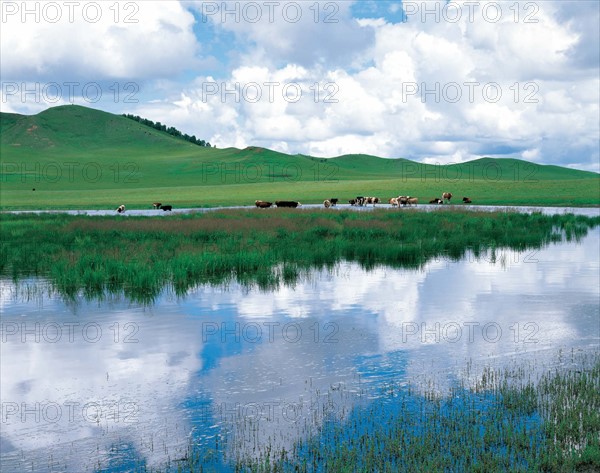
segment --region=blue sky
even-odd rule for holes
[[[55,105],[76,103],[117,113],[133,113],[171,125],[223,147],[263,146],[285,152],[330,157],[348,153],[365,153],[390,158],[402,157],[430,163],[462,162],[484,156],[509,157],[599,171],[600,109],[600,58],[599,43],[600,1],[527,2],[347,1],[310,1],[300,2],[162,1],[81,2],[75,7],[66,2],[1,2],[1,111],[31,114]]]

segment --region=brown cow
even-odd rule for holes
[[[407,199],[407,203],[410,207],[410,205],[417,205],[418,201],[418,198],[414,197],[410,197]]]
[[[255,206],[258,208],[268,208],[272,206],[273,204],[270,202],[258,200],[255,201]]]
[[[444,202],[447,200],[449,204],[453,195],[451,194],[453,193],[445,192],[442,194],[442,198]]]
[[[392,207],[398,207],[399,203],[397,198],[394,197],[389,199],[389,203],[390,203]]]
[[[160,203],[153,203],[152,205],[154,209],[158,209],[160,208],[162,204]]]

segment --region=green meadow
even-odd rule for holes
[[[341,261],[356,262],[368,269],[380,266],[403,268],[419,268],[432,258],[461,259],[468,251],[474,256],[495,260],[497,249],[508,248],[519,251],[563,240],[577,240],[600,223],[600,217],[576,216],[572,214],[549,215],[512,212],[475,212],[447,207],[433,212],[423,212],[407,209],[401,212],[391,212],[381,209],[369,212],[281,209],[246,209],[177,214],[164,218],[128,217],[117,216],[95,217],[61,214],[4,214],[0,220],[0,273],[18,282],[32,276],[46,278],[56,291],[68,298],[82,294],[89,298],[124,293],[129,299],[151,303],[167,287],[180,294],[199,284],[220,284],[233,281],[267,290],[282,284],[293,284],[316,268],[334,269]]]
[[[179,207],[200,207],[252,205],[255,200],[297,200],[303,203],[319,203],[328,198],[338,198],[343,202],[358,195],[373,195],[385,200],[400,195],[416,196],[422,204],[446,192],[452,192],[457,204],[466,195],[476,204],[496,205],[600,206],[600,179],[599,174],[554,166],[543,166],[519,160],[485,158],[456,165],[426,165],[403,159],[385,159],[364,155],[348,155],[329,159],[300,155],[289,155],[258,147],[221,149],[200,147],[124,117],[75,105],[52,108],[33,116],[0,114],[0,206],[3,210],[28,209],[112,209],[123,203],[129,208],[148,208],[156,201]]]

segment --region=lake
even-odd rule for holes
[[[481,379],[487,366],[513,367],[524,363],[532,373],[549,366],[570,366],[573,352],[597,351],[600,340],[600,228],[593,229],[579,242],[564,242],[529,251],[498,250],[478,259],[469,254],[459,262],[439,257],[418,270],[379,268],[368,271],[355,264],[339,264],[334,271],[315,271],[293,285],[266,291],[231,284],[221,287],[199,286],[180,298],[167,288],[153,305],[140,305],[114,295],[103,299],[66,301],[46,287],[44,280],[31,279],[16,286],[5,279],[1,284],[1,384],[2,414],[0,438],[2,472],[38,472],[133,471],[141,466],[162,467],[169,461],[174,471],[192,444],[212,458],[215,469],[230,471],[214,453],[221,452],[228,458],[257,455],[267,447],[290,450],[300,440],[319,433],[322,423],[333,419],[343,425],[354,408],[384,402],[390,390],[406,389],[444,393],[459,381],[469,387]]]

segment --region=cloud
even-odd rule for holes
[[[105,2],[68,3],[64,2],[3,2],[2,40],[0,48],[3,80],[16,80],[65,81],[81,79],[93,80],[114,79],[144,79],[177,75],[195,64],[199,46],[192,30],[195,17],[178,2],[134,2],[109,4]]]
[[[390,158],[404,157],[423,161],[454,162],[485,156],[523,157],[536,150],[536,162],[568,165],[576,162],[586,169],[600,171],[598,116],[600,101],[598,71],[597,38],[598,7],[582,3],[549,2],[512,5],[493,2],[479,2],[471,8],[464,4],[437,2],[403,2],[403,23],[397,4],[342,2],[295,3],[285,2],[270,7],[260,2],[201,2],[156,4],[143,2],[138,13],[148,19],[133,25],[99,23],[75,45],[65,40],[89,25],[64,25],[56,42],[37,49],[32,47],[34,34],[46,38],[53,25],[25,25],[28,40],[19,45],[13,40],[1,43],[9,77],[31,74],[65,74],[107,77],[142,77],[138,104],[102,102],[107,110],[137,114],[166,123],[222,147],[255,145],[295,153],[335,156],[346,153],[368,153]],[[2,110],[27,110],[28,104],[18,104],[19,97],[3,100]],[[20,46],[26,52],[22,57],[16,52]],[[4,51],[16,50],[5,59]]]

